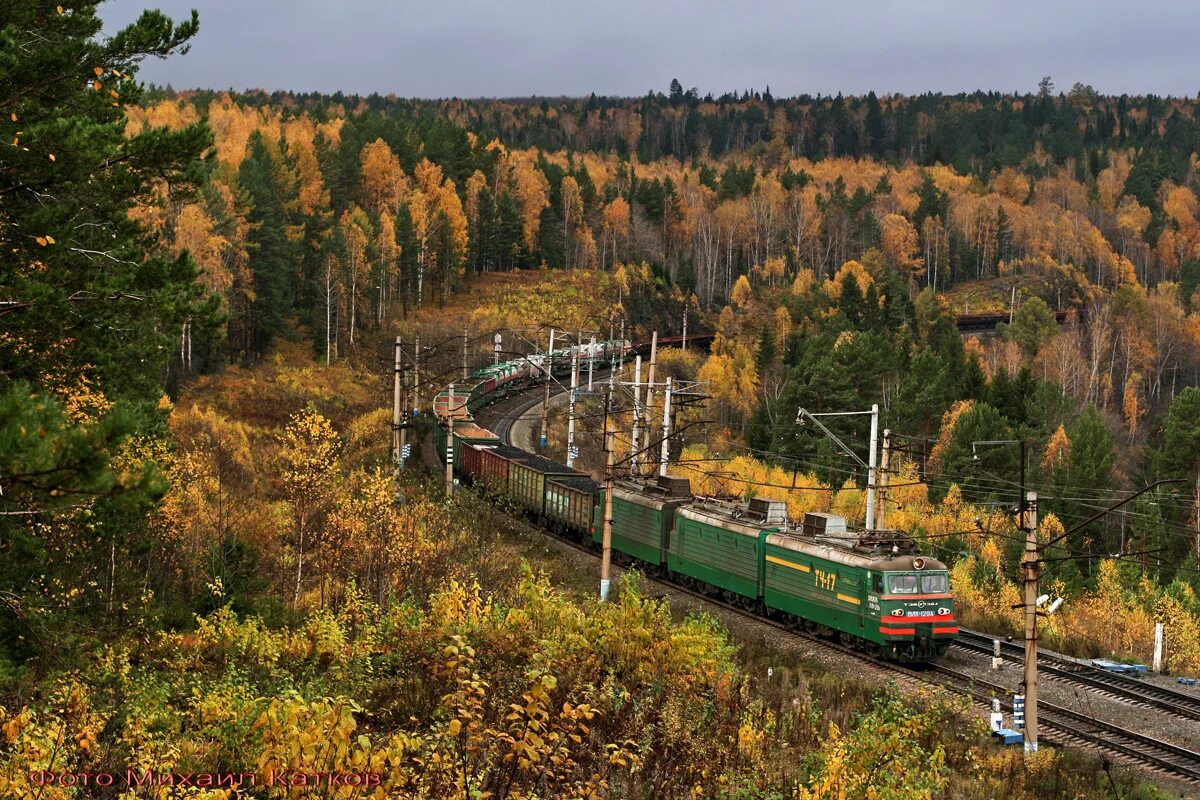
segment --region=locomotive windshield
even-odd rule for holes
[[[949,592],[949,582],[947,573],[943,572],[936,573],[910,574],[893,574],[888,577],[888,591],[892,594],[937,594]]]
[[[921,584],[922,592],[927,593],[944,593],[949,591],[949,586],[948,575],[945,573],[930,573],[921,576]]]

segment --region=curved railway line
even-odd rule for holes
[[[1060,744],[1070,744],[1118,756],[1145,769],[1200,786],[1200,753],[1043,700],[1039,705],[1041,723],[1052,734],[1049,738]],[[660,576],[647,576],[648,580],[717,607],[891,673],[910,685],[933,685],[970,698],[973,702],[989,707],[993,699],[999,699],[1003,707],[1012,709],[1008,698],[1012,688],[991,683],[965,672],[940,664],[914,668],[879,660],[855,649],[806,632],[781,621],[760,615],[740,606]],[[1041,671],[1052,678],[1070,681],[1125,701],[1147,706],[1190,719],[1200,719],[1200,698],[1098,669],[1053,654],[1043,653],[1038,665]],[[491,404],[480,416],[486,416],[491,429],[504,443],[510,443],[513,426],[523,415],[543,401],[541,396],[528,397],[529,390],[515,391]],[[957,644],[967,650],[992,653],[992,637],[962,629]],[[600,555],[592,548],[543,528],[544,532],[569,547],[598,559]],[[1023,648],[1014,643],[1001,640],[1002,656],[1023,658]],[[566,390],[554,385],[552,395]]]

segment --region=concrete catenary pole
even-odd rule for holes
[[[612,506],[614,467],[614,432],[609,425],[609,411],[611,404],[611,388],[605,395],[604,432],[604,445],[606,462],[604,512],[602,528],[602,550],[600,584],[600,598],[602,602],[608,600],[610,585],[612,527],[613,515]]]
[[[665,383],[662,430],[662,437],[659,471],[659,476],[666,476],[669,457],[669,445],[671,426],[671,411],[672,381],[671,377],[667,377]]]
[[[464,327],[462,342],[462,379],[465,384],[469,379],[468,360],[468,330]]]
[[[1038,747],[1038,669],[1037,660],[1038,638],[1037,614],[1039,583],[1039,563],[1036,512],[1036,493],[1025,491],[1026,471],[1026,443],[1023,438],[1019,443],[1019,493],[1018,515],[1019,527],[1026,537],[1023,562],[1024,614],[1024,679],[1023,684],[1025,699],[1024,749],[1027,754],[1037,753]]]
[[[639,476],[640,448],[641,398],[641,371],[642,361],[640,355],[636,355],[633,386],[633,406],[632,437],[630,451],[630,466],[632,475]]]
[[[1021,526],[1025,534],[1024,585],[1025,645],[1024,679],[1025,687],[1025,710],[1024,747],[1027,754],[1036,753],[1038,749],[1038,676],[1037,653],[1038,649],[1037,604],[1039,584],[1039,570],[1037,528],[1037,496],[1035,492],[1025,492],[1025,444],[1023,440],[1020,445],[1022,498],[1020,512]]]
[[[886,428],[883,432],[882,447],[879,473],[879,491],[877,501],[877,507],[875,528],[881,530],[886,528],[887,497],[889,478],[889,465],[891,444],[890,439],[890,430]]]
[[[686,350],[687,346],[688,318],[688,309],[690,301],[690,297],[686,298],[683,312],[682,333],[682,341],[681,345],[682,349]]]
[[[391,462],[397,474],[403,466],[403,445],[401,439],[401,419],[403,412],[400,402],[400,375],[401,371],[400,360],[402,344],[401,339],[397,335],[394,355],[394,365],[392,365],[391,404]]]
[[[545,378],[544,395],[542,407],[539,442],[540,449],[544,450],[548,443],[548,411],[551,387],[555,330],[551,327],[549,338],[549,348],[543,363]]]
[[[578,359],[577,352],[573,349],[571,361],[571,374],[570,391],[568,401],[568,419],[566,464],[567,468],[573,468],[576,456],[575,435],[575,408],[578,385]]]
[[[871,418],[869,442],[868,472],[865,523],[868,530],[872,529],[875,523],[876,490],[877,472],[878,422],[878,404],[873,404],[871,410]]]
[[[414,417],[418,416],[420,408],[421,385],[420,372],[420,361],[421,357],[420,336],[418,333],[415,338],[413,363],[414,367],[414,372],[412,400],[412,414]]]
[[[455,402],[455,384],[451,383],[448,389],[447,406],[447,432],[445,462],[445,487],[446,497],[453,496],[453,468]]]
[[[652,334],[650,357],[646,387],[645,414],[649,427],[652,429],[655,380],[657,351],[657,329]],[[647,457],[647,462],[653,473],[653,456]]]
[[[594,335],[590,337],[588,355],[588,393],[592,392],[593,386],[593,377],[595,357],[596,339]]]
[[[625,349],[625,319],[622,317],[620,332],[620,342],[618,347],[619,359],[619,364],[618,369],[623,372]]]

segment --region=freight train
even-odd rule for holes
[[[826,636],[890,660],[909,663],[934,661],[945,653],[958,633],[947,567],[938,560],[918,553],[911,538],[896,531],[851,531],[843,518],[829,514],[806,514],[798,524],[788,521],[784,502],[754,497],[747,502],[692,495],[687,478],[669,477],[619,479],[613,482],[611,546],[616,556],[652,575],[662,576],[768,616],[782,618],[811,633]],[[604,487],[584,473],[501,442],[498,436],[474,424],[471,414],[486,402],[499,385],[535,375],[526,361],[480,371],[475,382],[440,396],[435,408],[456,415],[452,446],[453,471],[464,481],[511,499],[530,519],[564,536],[599,548],[603,529]],[[439,424],[436,430],[437,453],[445,460],[447,429]],[[630,347],[625,342],[602,345],[601,358]]]

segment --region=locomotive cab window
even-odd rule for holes
[[[949,591],[948,573],[929,573],[921,576],[921,588],[923,593],[944,593]]]
[[[889,578],[889,592],[893,594],[916,594],[918,591],[918,577],[915,575],[891,575]]]
[[[883,593],[883,576],[878,574],[873,576],[873,590],[877,593]]]

